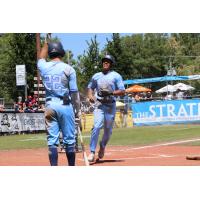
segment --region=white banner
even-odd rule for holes
[[[26,72],[25,65],[16,65],[16,84],[17,86],[21,86],[26,85]]]
[[[0,113],[0,132],[6,132],[10,133],[15,132],[32,131],[39,130],[45,130],[45,120],[44,113],[2,113],[4,112]]]

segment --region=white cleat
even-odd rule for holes
[[[95,153],[91,152],[89,156],[88,157],[88,161],[90,162],[94,162],[95,158]]]

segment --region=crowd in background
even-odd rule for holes
[[[131,109],[131,104],[134,103],[147,101],[158,100],[173,100],[177,99],[178,100],[191,98],[191,95],[189,91],[185,91],[177,90],[176,92],[170,93],[163,93],[159,95],[152,96],[152,92],[137,92],[124,95],[126,96],[119,97],[118,96],[117,101],[124,103],[124,106],[119,108],[116,109],[122,113],[127,113],[129,109],[130,111]],[[25,101],[22,100],[22,97],[18,97],[17,101],[14,103],[13,107],[15,112],[30,112],[28,113],[37,112],[41,112],[45,111],[44,104],[38,104],[38,99],[37,95],[29,95]],[[93,113],[94,109],[94,104],[92,104],[86,99],[88,98],[83,98],[85,99],[81,101],[81,107],[82,113],[87,114]],[[6,111],[6,110],[3,105],[0,105],[0,112],[2,112]]]
[[[43,112],[44,110],[44,104],[38,104],[38,100],[37,95],[33,95],[32,97],[31,95],[27,97],[28,98],[24,100],[26,101],[22,101],[22,98],[20,97],[18,97],[18,101],[14,103],[14,111],[17,112],[30,112],[28,113],[37,112]]]

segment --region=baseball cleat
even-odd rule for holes
[[[98,158],[101,159],[104,157],[105,149],[105,147],[104,149],[100,143],[100,148],[98,154]]]
[[[186,159],[189,160],[200,160],[200,156],[186,156]]]
[[[94,162],[95,158],[95,153],[91,152],[89,156],[88,157],[88,161],[90,162]]]

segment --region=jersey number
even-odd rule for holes
[[[60,91],[61,93],[63,88],[64,89],[63,85],[61,83],[61,76],[57,75],[45,75],[45,79],[44,83],[46,88],[49,90]]]

